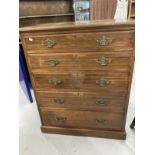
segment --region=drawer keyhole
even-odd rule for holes
[[[96,43],[99,45],[104,46],[111,44],[113,40],[112,38],[106,38],[104,35],[102,38],[96,39]]]
[[[96,123],[99,124],[104,125],[108,122],[104,119],[96,119]]]
[[[59,116],[55,116],[55,120],[61,122],[63,122],[67,120],[67,118],[65,117]]]
[[[110,84],[112,82],[110,80],[102,79],[100,80],[96,80],[96,84],[100,85],[101,86],[106,86]]]
[[[106,105],[107,103],[107,101],[106,100],[102,98],[103,99],[98,99],[96,102],[96,104],[101,105]]]
[[[53,86],[57,86],[57,85],[62,83],[62,81],[57,79],[51,79],[50,78],[49,83],[55,85]]]
[[[53,98],[52,101],[53,103],[58,104],[63,104],[64,102],[64,100],[60,98]]]

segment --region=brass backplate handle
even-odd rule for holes
[[[110,84],[112,82],[110,80],[102,79],[100,80],[96,80],[96,84],[99,84],[101,86],[106,86]]]
[[[66,117],[59,116],[55,116],[55,120],[57,121],[61,121],[62,122],[67,120]]]
[[[99,98],[96,102],[96,104],[101,105],[105,105],[106,104],[106,100],[102,98],[100,100]]]
[[[107,65],[111,63],[112,59],[103,57],[100,58],[95,61],[99,64],[103,66]]]
[[[57,85],[62,83],[62,81],[57,79],[51,79],[50,78],[49,83],[55,85],[53,86],[57,86]]]
[[[96,43],[99,45],[104,46],[111,44],[113,40],[112,38],[106,38],[104,35],[102,38],[96,39]]]
[[[43,41],[42,40],[42,45],[47,48],[52,48],[55,44],[56,46],[56,41],[55,40],[47,39]]]
[[[104,119],[96,119],[96,123],[99,124],[104,125],[108,122]]]
[[[64,102],[64,100],[60,98],[53,98],[52,101],[53,103],[58,104],[63,104]]]
[[[45,60],[45,64],[46,64],[53,67],[59,64],[59,61],[58,60],[54,60],[50,59],[52,60]]]

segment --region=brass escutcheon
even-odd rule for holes
[[[111,44],[113,40],[112,38],[106,38],[104,35],[102,38],[96,39],[96,43],[99,45],[104,46]]]
[[[55,40],[47,39],[43,41],[42,44],[43,46],[47,48],[52,48],[55,44],[56,46],[56,41]]]

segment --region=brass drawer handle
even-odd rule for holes
[[[99,84],[101,86],[106,86],[110,84],[112,82],[110,80],[102,79],[100,80],[96,80],[96,84]]]
[[[59,121],[63,122],[67,120],[66,117],[59,116],[55,116],[55,120],[58,121]]]
[[[95,61],[99,64],[104,66],[110,64],[112,60],[113,59],[102,57],[100,58]]]
[[[43,41],[42,44],[43,46],[47,48],[52,48],[55,44],[56,46],[56,41],[55,40],[47,39]]]
[[[53,98],[52,101],[53,102],[56,104],[63,104],[64,102],[64,100],[60,98]]]
[[[53,86],[57,86],[57,85],[62,83],[62,81],[57,79],[51,79],[50,78],[49,83],[55,85]]]
[[[102,119],[96,119],[96,123],[99,124],[104,125],[108,122],[106,120]]]
[[[102,38],[96,39],[96,43],[99,45],[104,46],[111,44],[113,40],[111,39],[113,38],[106,38],[104,35]]]
[[[103,99],[98,99],[96,102],[96,104],[101,105],[105,105],[107,101],[106,100],[102,98]]]
[[[53,67],[59,64],[59,61],[57,60],[46,60],[45,63],[46,64],[50,66],[54,66]]]

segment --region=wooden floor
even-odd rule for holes
[[[133,83],[131,94],[128,114],[126,128],[127,134],[127,138],[125,141],[121,140],[115,140],[99,138],[84,137],[70,136],[63,135],[49,134],[45,134],[41,133],[40,128],[40,124],[39,115],[36,106],[36,102],[34,101],[31,105],[27,99],[20,85],[19,89],[20,95],[20,130],[20,155],[134,155],[135,153],[134,149],[135,147],[135,131],[130,129],[130,123],[131,123],[134,116],[134,85]]]

